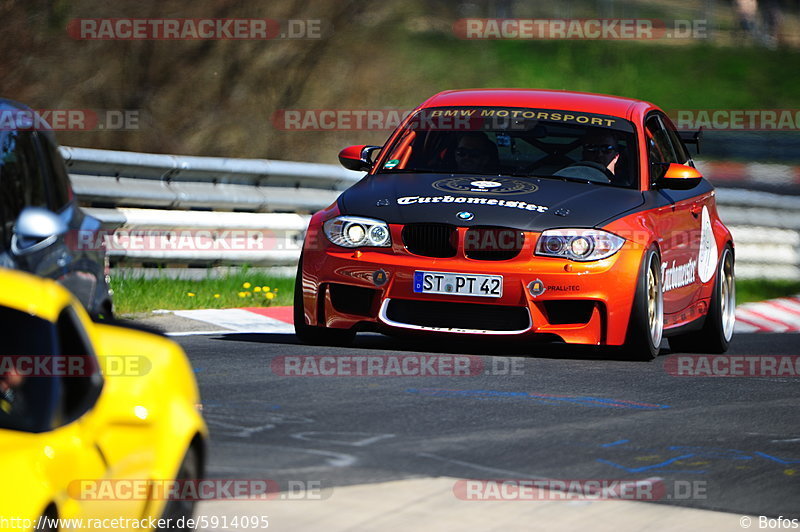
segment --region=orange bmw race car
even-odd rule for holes
[[[648,360],[657,356],[664,336],[674,350],[721,353],[727,350],[735,324],[734,247],[732,236],[718,216],[713,186],[696,170],[685,144],[699,144],[699,133],[678,132],[664,112],[651,103],[618,97],[559,91],[509,89],[445,91],[430,98],[406,118],[383,146],[351,146],[338,155],[343,166],[368,174],[311,219],[298,270],[295,294],[295,329],[301,340],[313,343],[347,343],[360,330],[529,338],[533,340],[622,347],[632,358]]]

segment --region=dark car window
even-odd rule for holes
[[[652,115],[647,120],[645,126],[645,136],[647,145],[648,159],[650,170],[651,181],[653,181],[664,173],[668,164],[679,162],[677,157],[673,149],[668,133],[657,115]]]
[[[37,153],[32,132],[7,131],[0,131],[0,203],[3,213],[2,217],[5,225],[3,233],[6,239],[10,238],[11,231],[14,222],[22,210],[28,206],[47,207],[46,192],[44,181],[44,176],[38,163]]]
[[[13,217],[9,215],[7,217],[7,207],[0,197],[0,255],[10,248],[11,237],[11,233],[14,221]]]
[[[60,356],[65,357],[76,371],[71,371],[62,378],[63,399],[62,404],[62,423],[68,423],[78,418],[91,408],[96,400],[102,383],[99,366],[94,352],[84,330],[72,308],[67,306],[62,312],[56,324]]]
[[[61,379],[46,375],[43,371],[33,369],[36,362],[46,362],[50,358],[55,356],[56,332],[54,325],[50,322],[15,309],[0,306],[0,334],[2,334],[2,348],[0,348],[0,428],[33,432],[40,432],[51,430],[57,425],[61,415]]]
[[[24,194],[23,189],[26,175],[25,158],[20,155],[19,142],[19,134],[14,131],[0,131],[0,210],[2,214],[4,247],[8,249],[14,222],[24,206]]]
[[[670,141],[678,162],[681,164],[686,164],[691,160],[691,156],[680,138],[674,125],[668,117],[659,115],[662,122],[668,134]]]
[[[37,317],[10,308],[0,307],[0,332],[3,336],[3,346],[0,352],[0,428],[33,432],[49,431],[78,419],[94,405],[102,387],[102,378],[97,360],[84,331],[71,306],[63,310],[55,324]]]
[[[23,183],[24,206],[47,207],[47,195],[45,181],[45,175],[38,154],[34,132],[19,132],[18,147],[18,157],[24,162],[25,176]]]
[[[60,154],[57,147],[47,136],[39,134],[38,137],[41,157],[46,176],[47,186],[48,203],[52,211],[57,212],[61,211],[71,199],[72,195],[67,172],[63,159]]]
[[[630,188],[638,187],[637,151],[633,124],[623,118],[598,114],[546,109],[483,107],[426,108],[418,112],[405,124],[404,129],[384,151],[378,163],[377,173],[439,173],[485,175],[505,175],[573,180]]]

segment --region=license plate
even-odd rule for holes
[[[467,274],[443,272],[415,271],[414,278],[414,292],[419,293],[491,297],[501,297],[503,292],[503,277],[498,275],[489,275]]]

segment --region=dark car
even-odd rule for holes
[[[72,291],[93,317],[107,319],[111,317],[113,309],[107,274],[107,261],[103,246],[81,246],[69,245],[77,234],[99,234],[100,221],[84,213],[78,206],[69,181],[67,171],[54,136],[40,115],[24,105],[0,98],[0,266],[18,269],[56,280]]]

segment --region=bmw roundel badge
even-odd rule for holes
[[[474,214],[470,212],[466,211],[462,211],[456,214],[456,216],[461,220],[471,220],[474,218]]]

